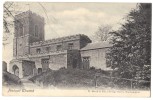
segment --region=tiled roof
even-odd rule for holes
[[[97,42],[95,43],[90,43],[86,45],[86,46],[81,49],[82,50],[86,50],[97,49],[111,47],[113,45],[107,42]]]

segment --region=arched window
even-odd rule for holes
[[[13,65],[12,69],[14,74],[17,76],[19,76],[19,67],[17,65]]]
[[[35,25],[35,36],[38,37],[38,27],[39,26]]]

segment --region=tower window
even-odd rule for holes
[[[24,32],[24,28],[22,24],[20,24],[20,36],[23,36]]]
[[[37,47],[36,52],[40,54],[41,53],[41,49],[39,47],[38,49]]]
[[[34,34],[37,38],[38,36],[38,27],[39,26],[35,25],[35,32]]]

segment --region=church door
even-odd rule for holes
[[[16,65],[13,66],[13,71],[16,76],[19,76],[19,67]]]
[[[42,68],[38,68],[38,74],[42,73]]]
[[[77,60],[78,59],[73,59],[73,68],[77,68],[77,62],[78,64]]]
[[[46,69],[49,69],[49,59],[43,59],[41,60],[42,66],[42,70],[43,72],[48,70]]]
[[[83,57],[82,60],[82,65],[83,69],[89,69],[90,63],[90,57]]]

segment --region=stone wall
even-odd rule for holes
[[[14,29],[15,33],[14,31],[15,35],[14,33],[13,48],[13,56],[15,57],[22,56],[29,53],[29,46],[28,48],[29,42],[29,16],[28,12],[24,13],[23,13],[15,16],[14,27],[15,25]],[[21,27],[22,25],[22,29]]]
[[[77,35],[75,35],[64,37],[54,39],[43,41],[34,42],[30,44],[30,54],[37,54],[36,51],[36,49],[40,48],[42,53],[47,52],[46,50],[46,46],[47,47],[51,48],[49,50],[49,52],[53,52],[57,51],[57,46],[59,45],[61,45],[62,49],[63,50],[69,50],[69,44],[73,44],[73,48],[71,49],[76,50],[81,50],[79,49],[83,47],[87,45],[86,44],[91,42],[91,41],[87,36],[80,34]]]
[[[7,63],[4,61],[2,61],[2,67],[3,71],[7,71]]]
[[[14,71],[13,67],[16,66],[19,70],[19,76],[17,77],[22,78],[26,76],[33,75],[34,74],[33,71],[35,70],[33,70],[35,67],[35,62],[31,61],[23,60],[12,60],[10,63],[9,67],[9,71],[10,73],[15,74]]]
[[[77,49],[77,51],[80,47],[80,43],[79,40],[73,40],[75,41],[70,41],[64,42],[54,43],[43,45],[39,44],[41,45],[35,46],[31,46],[30,50],[30,54],[34,55],[35,54],[39,54],[35,51],[37,51],[37,49],[41,49],[41,52],[39,53],[48,53],[48,50],[47,52],[46,48],[49,47],[49,52],[55,52],[57,51],[57,46],[60,45],[61,45],[61,49],[64,50],[68,50],[69,49],[68,46],[70,43],[73,43],[73,48],[71,49]]]
[[[49,68],[53,70],[57,70],[63,67],[67,68],[67,54],[59,54],[57,55],[51,55],[49,61]]]
[[[26,55],[30,53],[30,51],[29,44],[33,42],[40,41],[44,41],[44,18],[43,18],[40,16],[36,14],[31,12],[32,11],[26,11],[28,12],[24,12],[15,16],[14,26],[16,27],[14,27],[15,33],[13,43],[13,54],[14,58],[18,58],[17,57]],[[38,26],[38,36],[34,36],[35,30],[35,26]]]
[[[81,68],[81,58],[80,51],[78,50],[68,50],[67,57],[67,68],[73,69],[74,68]]]
[[[59,43],[71,41],[80,40],[80,35],[71,35],[73,36],[69,36],[58,38],[48,40],[42,41],[31,43],[31,46],[35,46],[44,45],[54,44]]]
[[[44,41],[44,18],[43,18],[38,15],[34,13],[30,13],[29,22],[30,20],[29,29],[29,33],[30,35],[29,39],[30,37],[29,42],[31,43],[39,41]],[[38,29],[38,36],[35,36],[35,29],[36,25]]]
[[[22,78],[23,77],[23,73],[22,64],[22,60],[12,60],[11,62],[10,60],[9,68],[9,72],[13,74],[14,74],[14,72],[13,67],[16,66],[19,68],[19,76],[17,77]]]
[[[41,57],[36,57],[29,59],[34,62],[35,62],[35,66],[38,70],[38,68],[42,68],[41,59]]]
[[[16,47],[17,51],[16,52],[16,56],[18,57],[23,56],[27,54],[29,54],[29,50],[28,41],[29,40],[28,36],[23,36],[25,37],[20,37],[15,41],[17,42]]]
[[[23,13],[16,15],[14,21],[15,19],[14,24],[15,28],[14,26],[15,30],[14,28],[15,32],[15,37],[19,37],[22,35],[20,34],[21,30],[20,31],[21,24],[24,28],[24,30],[23,34],[24,32],[23,36],[29,34],[29,12],[23,12]]]
[[[90,63],[90,67],[94,67],[98,69],[100,68],[101,69],[105,70],[106,68],[106,57],[105,59],[107,48],[102,48],[104,49],[97,49],[89,50],[81,51],[81,55],[82,59],[84,57],[89,57],[90,59],[89,58]]]
[[[35,66],[35,62],[31,61],[29,61],[23,60],[22,63],[23,71],[23,75],[24,77],[27,76],[31,75],[31,77],[34,73],[33,74]]]
[[[66,50],[64,51],[62,53],[62,51],[50,53],[48,54],[42,54],[34,55],[30,56],[30,59],[28,60],[35,62],[35,65],[37,69],[40,68],[42,68],[42,60],[45,59],[49,59],[49,68],[53,70],[57,70],[62,67],[65,67],[66,69],[67,65],[67,51]]]

